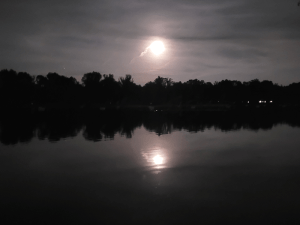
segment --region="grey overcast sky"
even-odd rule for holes
[[[0,0],[0,7],[0,69],[13,69],[17,71],[25,71],[33,75],[45,75],[49,72],[55,72],[68,76],[72,76],[80,80],[83,74],[92,71],[97,71],[103,74],[114,74],[116,78],[130,73],[133,77],[135,82],[142,85],[149,81],[153,81],[157,76],[169,77],[176,81],[186,81],[190,79],[196,79],[213,82],[225,79],[247,81],[257,78],[261,80],[271,80],[275,83],[286,85],[295,82],[300,82],[300,8],[297,0],[186,0],[182,1],[160,0],[145,1],[141,0],[121,0],[117,1],[91,0]],[[154,55],[150,50],[140,58],[140,54],[155,40],[159,40],[164,43],[166,50],[160,55]]]

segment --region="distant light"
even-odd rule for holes
[[[272,103],[272,101],[269,102]]]
[[[259,101],[260,104],[262,101]]]

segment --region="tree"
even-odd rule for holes
[[[95,86],[95,85],[99,84],[100,80],[101,80],[102,76],[99,72],[93,72],[95,71],[88,73],[84,74],[84,75],[81,80],[85,87],[86,86]]]
[[[119,82],[122,88],[123,87],[127,87],[132,85],[130,84],[134,84],[134,81],[131,75],[130,74],[126,74],[125,77],[121,77],[119,78]]]
[[[40,87],[45,87],[46,86],[48,81],[47,77],[41,76],[43,75],[38,75],[35,80],[36,84]]]
[[[157,86],[165,87],[163,88],[169,87],[173,85],[173,82],[171,78],[164,78],[159,76],[154,80],[154,84],[159,85]]]

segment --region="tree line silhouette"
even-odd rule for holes
[[[138,128],[143,127],[150,132],[154,132],[158,135],[170,134],[175,131],[182,130],[190,132],[202,132],[208,129],[214,129],[224,131],[237,131],[243,129],[254,131],[271,129],[278,124],[287,124],[294,127],[300,127],[300,120],[297,113],[285,112],[287,113],[273,114],[265,113],[233,114],[229,111],[222,114],[215,112],[204,112],[200,114],[193,112],[186,112],[182,114],[159,114],[147,112],[142,113],[138,112],[126,112],[121,114],[117,112],[79,111],[72,111],[60,110],[50,112],[30,114],[32,113],[24,113],[20,117],[16,111],[15,116],[2,114],[0,117],[0,142],[5,145],[11,145],[29,142],[35,137],[41,140],[48,140],[52,142],[56,142],[62,139],[76,137],[81,131],[84,138],[88,141],[100,141],[114,138],[118,134],[127,138],[131,138],[134,134],[134,130]]]
[[[54,73],[49,73],[45,76],[41,75],[33,76],[25,72],[18,72],[5,69],[0,71],[0,103],[6,105],[30,105],[34,104],[39,105],[54,103],[73,104],[92,104],[96,103],[106,105],[110,104],[115,105],[129,104],[130,105],[149,105],[176,104],[174,105],[187,104],[216,103],[256,104],[262,101],[266,103],[293,104],[300,104],[300,82],[291,84],[286,86],[275,84],[271,81],[266,80],[262,81],[255,79],[248,82],[243,82],[235,80],[224,80],[212,83],[196,79],[183,82],[175,82],[170,78],[166,78],[158,76],[154,81],[151,81],[142,86],[135,83],[131,75],[127,75],[116,80],[113,74],[103,75],[98,72],[92,72],[84,74],[80,83],[74,77],[68,77]]]

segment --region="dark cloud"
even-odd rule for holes
[[[248,80],[253,78],[268,79],[284,84],[300,81],[299,67],[300,55],[300,9],[295,0],[233,0],[223,1],[219,0],[175,1],[144,1],[140,0],[118,1],[92,1],[73,0],[61,1],[55,0],[51,1],[31,0],[24,1],[10,0],[1,0],[0,25],[1,29],[0,46],[1,50],[0,61],[1,68],[12,68],[19,71],[27,71],[33,74],[45,74],[51,70],[69,76],[81,77],[83,73],[91,71],[98,71],[102,73],[114,73],[117,77],[131,73],[137,82],[144,83],[160,75],[170,77],[175,80],[202,79],[209,81],[224,79]],[[166,53],[156,58],[150,53],[145,57],[136,59],[152,41],[158,39],[163,40],[166,46]]]

